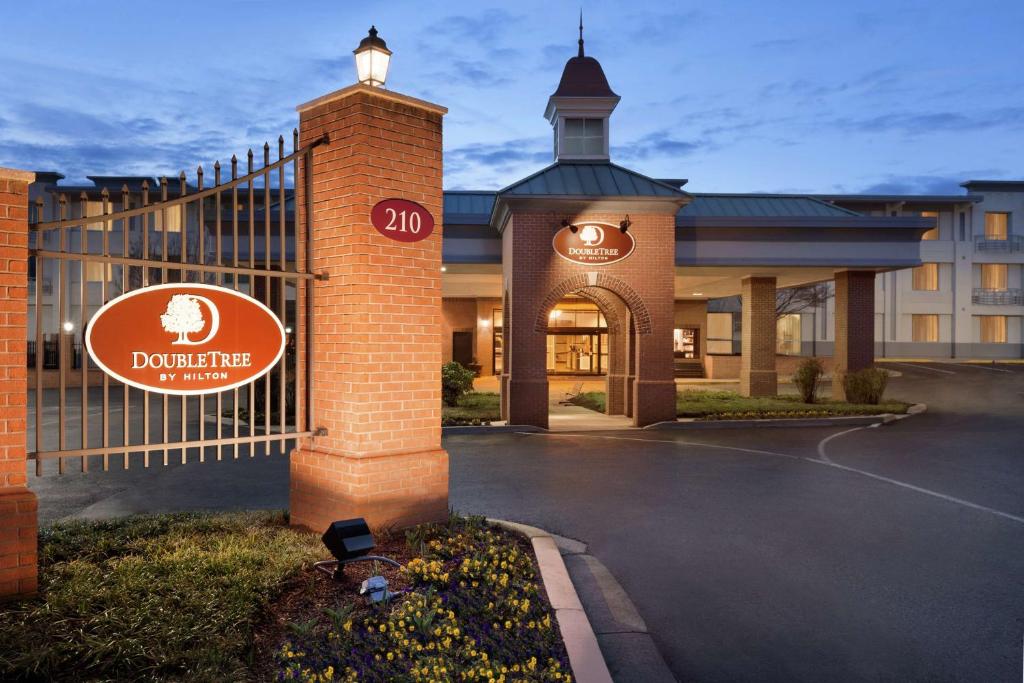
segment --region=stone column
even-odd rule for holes
[[[356,84],[298,107],[302,145],[328,135],[329,143],[314,149],[310,172],[312,192],[312,271],[329,277],[314,283],[314,313],[308,323],[313,335],[313,423],[327,432],[302,442],[290,458],[291,523],[321,532],[333,520],[363,516],[371,526],[405,526],[448,517],[448,455],[441,447],[441,366],[442,120],[446,108],[379,88]],[[384,198],[402,198],[418,202],[432,213],[435,223],[433,234],[418,242],[397,242],[378,233],[370,223],[370,208]],[[304,207],[306,189],[299,182],[296,206]]]
[[[875,273],[871,271],[842,271],[835,275],[835,331],[833,380],[833,397],[839,400],[845,400],[845,392],[841,378],[844,374],[871,367],[874,363],[874,333]]]
[[[27,331],[28,186],[36,176],[30,172],[0,168],[0,367],[0,457],[0,600],[31,596],[37,591],[37,543],[38,523],[36,495],[28,488],[26,475]]]
[[[772,277],[747,277],[742,279],[742,318],[740,391],[741,395],[750,397],[773,396],[777,395],[777,375],[775,367],[776,351],[776,279]]]

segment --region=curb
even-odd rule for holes
[[[468,425],[464,426],[446,426],[442,427],[442,436],[503,433],[516,432],[520,433],[527,432],[544,432],[548,431],[541,428],[530,425]]]
[[[600,649],[596,636],[569,575],[555,540],[549,533],[538,528],[497,519],[487,518],[490,523],[529,538],[533,547],[545,590],[556,617],[575,680],[581,683],[614,683]]]
[[[887,413],[875,415],[810,418],[793,418],[733,420],[700,420],[693,418],[679,419],[674,422],[660,422],[641,428],[645,430],[690,430],[743,428],[760,427],[764,428],[789,427],[830,427],[853,426],[886,425],[923,413],[927,410],[927,404],[920,403],[909,406],[905,414],[897,414]]]

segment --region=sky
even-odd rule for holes
[[[356,82],[352,50],[373,23],[394,53],[387,88],[449,107],[444,121],[445,189],[499,189],[551,163],[551,129],[542,114],[567,59],[575,55],[580,2],[552,0],[505,3],[467,0],[424,2],[187,1],[146,3],[108,2],[101,14],[93,1],[5,2],[0,61],[0,166],[60,172],[80,183],[86,175],[175,175],[256,149],[283,134],[289,145],[297,117],[294,106]],[[622,99],[611,120],[612,161],[653,177],[688,178],[690,191],[837,193],[867,192],[960,194],[965,179],[1023,179],[1024,166],[1024,1],[833,0],[670,2],[583,0],[586,53],[599,59],[612,87]]]

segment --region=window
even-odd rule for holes
[[[1008,275],[1008,268],[1007,264],[981,264],[981,288],[986,289],[1005,291],[1007,289]]]
[[[983,343],[1006,343],[1007,339],[1007,316],[979,316],[980,324],[980,341]]]
[[[604,138],[604,120],[597,118],[566,118],[564,122],[564,137],[562,152],[569,155],[590,156],[601,156],[605,155]]]
[[[939,327],[939,316],[936,314],[914,314],[912,317],[912,340],[915,342],[939,342],[939,337],[938,329]]]
[[[934,218],[936,225],[936,227],[925,232],[921,239],[924,241],[938,240],[939,236],[938,219],[939,215],[937,211],[922,211],[920,215],[925,218]]]
[[[787,314],[780,317],[777,321],[777,332],[776,337],[777,353],[783,355],[799,355],[801,350],[801,323],[800,314]]]
[[[502,309],[493,309],[492,314],[492,328],[493,332],[492,337],[492,373],[499,376],[503,370],[503,353],[504,349],[503,340],[503,313]]]
[[[938,263],[925,263],[920,266],[913,268],[913,281],[912,288],[916,291],[937,291],[939,287]]]
[[[959,217],[959,237],[960,241],[966,241],[966,212],[960,212]]]
[[[86,282],[109,282],[113,281],[113,264],[105,264],[101,262],[85,261],[86,271]]]
[[[1009,214],[1004,212],[985,212],[985,238],[991,240],[1007,240],[1008,234]]]
[[[706,352],[712,354],[728,355],[733,353],[733,313],[707,313],[707,329]]]

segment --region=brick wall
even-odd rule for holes
[[[328,433],[303,442],[292,456],[290,492],[292,523],[320,531],[335,519],[363,515],[371,525],[404,525],[443,519],[447,516],[448,460],[440,445],[441,290],[440,283],[442,224],[442,107],[377,88],[352,86],[299,107],[302,145],[329,134],[330,143],[315,148],[311,170],[313,215],[313,271],[330,275],[314,284],[314,371],[313,422]],[[370,225],[370,210],[379,200],[394,197],[414,200],[429,210],[436,221],[432,236],[415,243],[397,242],[381,235]],[[297,205],[302,206],[305,200],[301,185]]]
[[[777,377],[775,368],[776,346],[776,281],[774,277],[748,277],[741,280],[742,311],[740,393],[745,396],[775,396],[777,392]]]
[[[655,213],[629,210],[636,247],[630,257],[609,265],[589,266],[569,262],[555,254],[551,242],[564,217],[573,222],[598,221],[617,225],[626,212],[531,211],[517,206],[503,232],[503,267],[511,282],[512,333],[507,345],[511,372],[508,382],[508,418],[511,423],[548,426],[548,385],[545,366],[547,313],[559,298],[590,286],[589,273],[597,273],[597,287],[625,301],[637,331],[632,367],[636,379],[631,383],[632,401],[628,401],[635,423],[641,425],[675,418],[672,343],[674,296],[674,250],[664,246],[674,244],[674,212]]]
[[[33,173],[0,168],[0,599],[31,595],[37,591],[37,504],[35,494],[26,487],[26,413],[27,387],[26,380],[27,304],[28,184],[35,178]]]
[[[874,364],[874,333],[875,273],[871,271],[842,271],[835,275],[835,325],[834,362],[836,376],[870,367]],[[834,397],[841,400],[845,398],[842,382],[836,382],[833,389]]]

